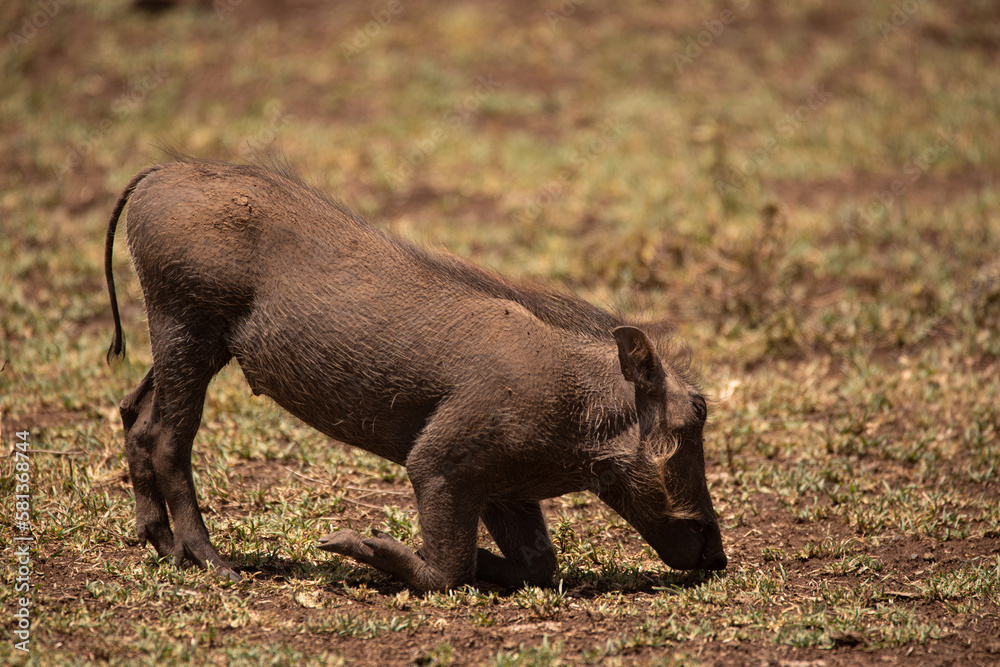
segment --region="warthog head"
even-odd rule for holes
[[[622,374],[635,388],[635,403],[638,426],[625,434],[628,459],[608,476],[609,484],[601,484],[598,494],[635,527],[666,564],[676,569],[723,570],[727,564],[719,527],[706,482],[703,442],[703,430],[707,417],[706,399],[674,364],[665,366],[650,340],[640,329],[628,326],[615,329]]]

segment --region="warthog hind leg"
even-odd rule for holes
[[[150,543],[161,558],[173,554],[174,538],[170,527],[167,507],[158,485],[152,458],[157,440],[157,427],[158,417],[154,409],[154,374],[151,368],[141,382],[119,405],[124,427],[126,451],[136,506],[136,532],[141,544]]]
[[[192,444],[200,425],[207,387],[211,379],[229,360],[230,355],[221,341],[214,341],[196,326],[185,329],[172,320],[162,323],[157,309],[148,303],[154,365],[150,374],[126,400],[130,406],[122,410],[126,425],[129,461],[137,503],[137,530],[140,538],[150,541],[161,556],[172,555],[179,566],[187,560],[203,568],[210,567],[235,581],[240,578],[211,543],[197,500],[191,465]],[[172,536],[166,518],[167,507],[173,524]],[[134,412],[137,416],[130,428],[128,424]]]

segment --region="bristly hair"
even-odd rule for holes
[[[647,513],[660,516],[665,516],[678,520],[698,519],[699,514],[691,501],[680,499],[668,491],[660,464],[653,467],[656,472],[652,474],[639,473],[638,476],[633,470],[626,473],[632,476],[634,481],[623,486],[628,492],[633,494],[633,501],[638,505],[643,505]],[[662,496],[665,500],[664,504],[656,506],[649,505],[646,495],[634,495],[638,489],[649,488],[652,484],[662,489]]]
[[[635,325],[646,333],[663,363],[668,365],[675,372],[689,385],[701,394],[703,392],[702,385],[703,379],[701,374],[695,366],[693,353],[689,344],[682,338],[677,335],[675,329],[671,323],[665,320],[654,320],[646,322],[640,322]]]
[[[193,165],[202,165],[229,168],[248,173],[277,185],[286,186],[290,184],[314,197],[356,223],[373,228],[375,227],[363,216],[323,190],[311,184],[302,177],[289,160],[280,150],[273,148],[273,144],[255,147],[249,146],[250,158],[234,162],[225,162],[198,158],[161,141],[158,147],[169,157],[175,161]]]

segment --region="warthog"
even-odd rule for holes
[[[127,203],[128,246],[146,299],[153,367],[120,405],[135,501],[137,536],[161,555],[214,568],[235,579],[239,576],[211,543],[197,502],[190,457],[210,379],[235,357],[254,395],[266,395],[293,415],[331,437],[405,466],[415,493],[423,545],[416,553],[380,531],[367,538],[347,529],[322,538],[318,546],[388,572],[420,591],[445,589],[481,580],[507,586],[549,584],[557,564],[539,501],[587,488],[625,518],[672,568],[721,570],[728,564],[706,481],[702,437],[707,403],[675,358],[665,326],[636,326],[572,296],[509,281],[448,254],[424,250],[379,231],[360,216],[306,184],[282,164],[226,165],[184,159],[142,170],[126,186],[112,211],[106,239],[106,273],[116,332],[107,358],[125,353],[111,266],[116,224]],[[503,556],[477,546],[478,522],[482,520]]]

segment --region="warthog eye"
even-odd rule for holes
[[[692,404],[695,414],[699,421],[704,422],[707,418],[707,407],[705,399],[699,395],[692,396]]]

